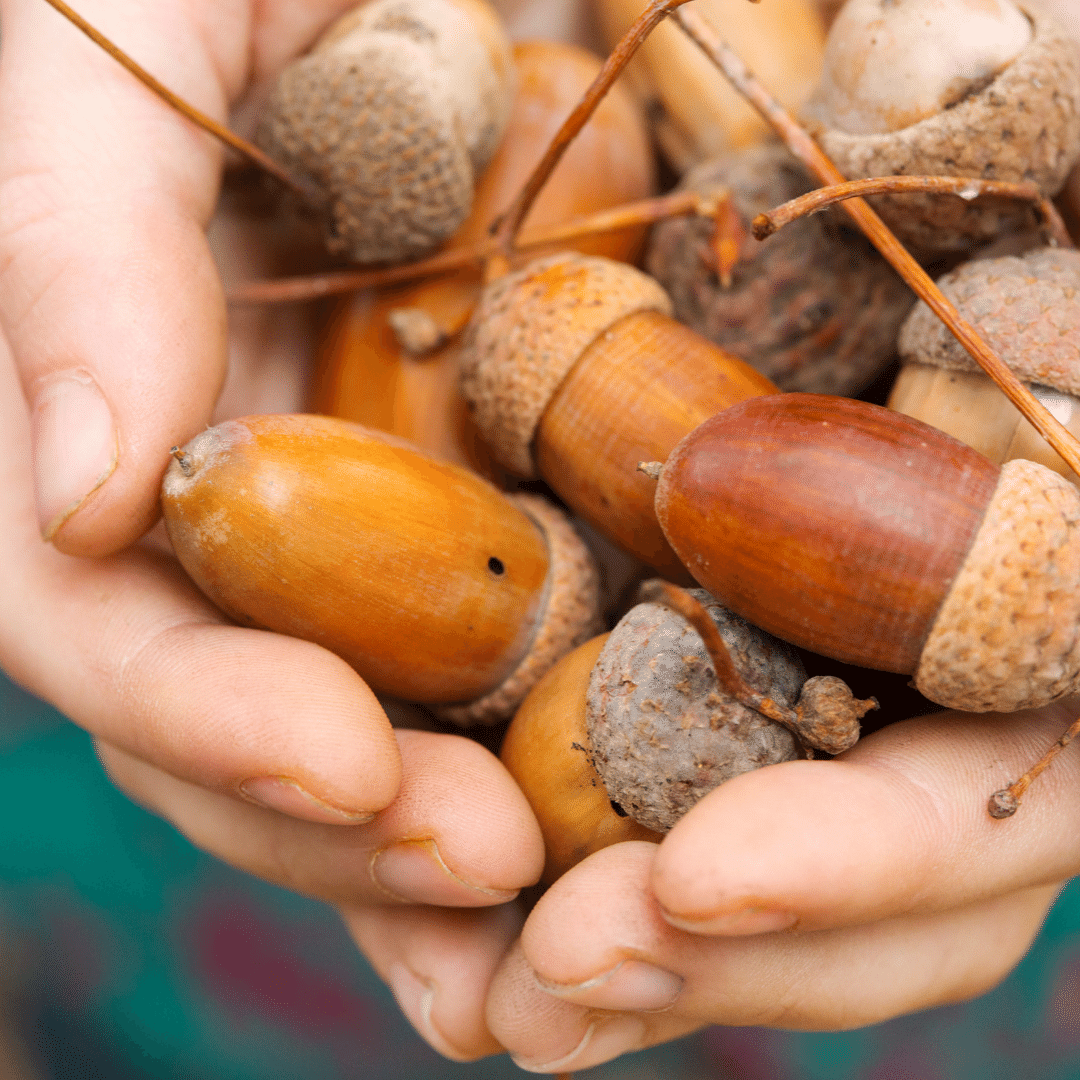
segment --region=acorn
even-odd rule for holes
[[[1041,706],[1080,689],[1080,491],[1056,473],[1037,463],[1017,459],[999,467],[971,448],[932,427],[898,413],[851,399],[794,394],[751,399],[708,421],[683,440],[662,468],[656,490],[656,513],[672,546],[701,585],[748,621],[797,646],[855,665],[914,675],[917,690],[933,701],[957,710],[1007,712]]]
[[[943,293],[979,331],[993,349],[1060,422],[1080,437],[1080,251],[1041,247],[1018,256],[976,260],[961,265],[938,281]],[[900,331],[898,349],[904,362],[889,399],[889,407],[921,420],[956,437],[999,464],[1017,457],[1039,462],[1078,484],[1080,479],[984,373],[925,304],[920,301]]]
[[[256,134],[258,144],[311,189],[314,207],[324,218],[329,251],[361,262],[406,260],[424,254],[452,234],[469,213],[476,179],[496,150],[509,114],[514,79],[509,43],[494,12],[481,0],[374,0],[354,8],[329,28],[308,54],[288,65],[277,81]]]
[[[507,731],[500,756],[530,802],[544,835],[548,859],[543,880],[552,881],[593,851],[627,839],[660,839],[693,805],[719,784],[749,770],[804,756],[798,737],[787,727],[740,700],[718,675],[713,643],[707,647],[695,626],[665,604],[646,600],[627,613],[612,632],[587,644],[561,660],[526,698]],[[831,676],[810,679],[793,649],[738,618],[701,589],[688,593],[701,607],[701,617],[712,620],[721,648],[739,676],[772,705],[785,707],[793,717],[823,695],[845,700],[842,732],[832,746],[837,751],[851,747],[859,734],[858,720],[874,702],[854,702],[845,684]]]
[[[475,311],[462,348],[462,389],[484,438],[501,463],[518,476],[542,478],[571,509],[615,543],[666,576],[686,580],[685,571],[665,541],[654,516],[652,483],[634,471],[638,462],[665,456],[685,434],[711,415],[750,396],[775,392],[775,387],[759,373],[672,319],[670,299],[657,282],[631,267],[607,260],[566,253],[543,258],[488,285]]]
[[[485,447],[458,389],[458,332],[467,321],[482,287],[479,265],[424,281],[353,294],[336,303],[321,337],[311,409],[401,435],[429,453],[474,469],[491,479],[502,480],[506,475]],[[583,48],[534,40],[514,45],[517,90],[504,139],[477,187],[472,211],[447,244],[448,248],[464,246],[486,236],[492,221],[507,207],[557,130],[601,68],[601,61]],[[616,85],[577,138],[543,190],[528,220],[532,229],[648,197],[655,190],[655,166],[643,119],[628,93]],[[581,238],[577,249],[621,260],[633,260],[644,238],[644,227]],[[409,351],[399,331],[404,312],[435,327],[433,347]]]
[[[699,217],[668,219],[654,228],[647,255],[646,266],[670,294],[678,320],[755,367],[784,390],[856,395],[894,359],[896,335],[914,300],[910,290],[864,236],[841,215],[821,214],[798,220],[761,243],[748,237],[726,283],[708,257],[711,224]],[[727,189],[747,235],[754,217],[816,187],[817,183],[784,147],[774,143],[716,157],[689,172],[681,186],[697,190]]]
[[[821,85],[805,110],[823,150],[849,179],[900,174],[965,176],[1010,181],[1033,181],[1047,197],[1057,193],[1080,152],[1080,58],[1074,41],[1036,5],[1016,7],[1010,0],[849,0],[829,30]],[[1027,208],[1001,200],[905,195],[874,197],[873,204],[899,238],[923,256],[964,251],[1025,223]]]
[[[646,39],[627,71],[632,87],[653,117],[658,144],[678,174],[717,154],[757,143],[768,136],[768,125],[674,24],[663,22]],[[720,0],[696,0],[695,10],[724,30],[724,36],[787,108],[798,109],[812,93],[821,69],[825,30],[815,0],[779,0],[753,8]],[[596,9],[608,48],[613,48],[644,8],[640,0],[599,0]]]
[[[563,654],[597,630],[597,576],[590,557],[561,512],[534,495],[507,496],[462,468],[431,459],[398,439],[329,417],[257,415],[220,424],[175,451],[161,487],[165,524],[178,559],[202,591],[235,622],[315,641],[346,659],[377,693],[439,707],[440,714],[462,723],[507,718],[539,677]]]

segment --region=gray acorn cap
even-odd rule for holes
[[[514,77],[510,45],[487,7],[474,0],[375,0],[348,13],[323,36],[313,51],[287,67],[278,80],[255,138],[262,148],[309,184],[320,203],[316,208],[326,218],[328,248],[360,262],[397,261],[422,255],[451,234],[470,211],[476,175],[495,151],[509,115]]]
[[[981,333],[993,349],[1022,381],[1044,385],[1072,395],[1080,395],[1080,250],[1040,248],[1021,255],[969,261],[942,277],[938,283],[943,293]],[[927,305],[920,300],[901,329],[897,345],[903,360],[957,370],[977,372],[981,369]]]
[[[593,760],[612,800],[632,818],[649,829],[666,833],[705,793],[741,772],[800,757],[795,738],[786,728],[737,702],[719,687],[706,649],[698,633],[680,615],[658,604],[646,603],[634,607],[618,624],[601,651],[590,680],[585,710]],[[791,647],[744,621],[701,589],[691,593],[706,606],[743,677],[783,705],[793,706],[806,679],[805,669]]]

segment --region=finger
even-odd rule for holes
[[[101,743],[100,754],[113,780],[135,799],[169,820],[196,844],[233,865],[285,887],[340,904],[425,904],[481,908],[504,903],[538,879],[544,862],[540,831],[521,793],[499,761],[479,744],[462,737],[425,732],[397,731],[404,769],[398,796],[370,823],[345,829],[306,822],[239,802],[169,776],[140,760]]]
[[[386,716],[364,683],[343,661],[317,646],[275,634],[224,625],[224,617],[199,594],[171,558],[139,550],[96,561],[68,557],[41,543],[36,531],[29,471],[28,421],[8,355],[0,337],[0,428],[6,439],[0,459],[0,613],[0,661],[11,676],[94,733],[182,778],[233,796],[247,796],[310,820],[349,823],[385,807],[396,793],[401,771],[397,748]]]
[[[380,976],[388,983],[401,1009],[417,1031],[436,1051],[456,1061],[468,1061],[503,1050],[487,1028],[483,1007],[491,980],[501,959],[519,931],[524,916],[517,905],[507,904],[496,908],[473,911],[453,911],[442,909],[344,908],[342,912],[345,924]]]
[[[69,553],[97,555],[117,550],[141,535],[157,516],[157,491],[170,445],[185,441],[206,423],[224,376],[226,361],[225,311],[221,287],[203,232],[215,203],[222,153],[218,144],[164,104],[46,5],[30,0],[4,0],[0,88],[0,320],[11,343],[33,418],[36,503],[42,532]],[[196,5],[90,0],[82,9],[89,19],[125,45],[174,90],[217,118],[224,116],[227,97],[242,84],[244,41],[234,20],[220,19],[230,32],[211,53],[193,16]]]
[[[654,890],[672,924],[703,934],[745,934],[797,926],[803,930],[842,926],[906,913],[944,910],[1032,886],[1063,880],[1080,870],[1080,850],[1075,841],[1075,827],[1080,818],[1080,753],[1068,749],[1038,781],[1013,819],[993,820],[986,811],[988,796],[1022,774],[1080,713],[1077,700],[1010,716],[944,713],[895,724],[870,736],[836,761],[790,762],[745,774],[709,793],[666,837],[655,862]]]
[[[1003,978],[1029,947],[1057,888],[1035,889],[932,916],[906,916],[849,929],[736,938],[701,938],[668,925],[648,890],[655,848],[642,844],[621,844],[594,855],[557,882],[534,909],[522,933],[520,950],[509,955],[493,981],[487,1012],[489,1028],[524,1068],[547,1072],[586,1068],[623,1053],[675,1037],[704,1024],[775,1026],[807,1030],[839,1030],[871,1024],[910,1011],[966,999],[989,990]]]

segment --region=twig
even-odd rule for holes
[[[628,62],[654,28],[687,0],[651,0],[648,7],[626,33],[609,56],[593,83],[552,140],[546,151],[507,211],[498,221],[493,232],[496,242],[494,254],[488,265],[489,276],[501,276],[508,268],[515,241],[523,222],[553,171],[574,139],[590,118]]]
[[[262,150],[200,111],[167,88],[103,34],[97,30],[62,0],[45,0],[48,4],[60,13],[154,93],[196,125],[239,152],[255,164],[307,199],[310,195],[307,187]]]
[[[1039,402],[956,309],[866,201],[860,198],[852,198],[841,203],[844,209],[874,245],[915,292],[940,318],[964,348],[1026,418],[1074,471],[1080,472],[1080,442]],[[742,61],[701,16],[692,10],[675,12],[675,21],[771,125],[792,153],[825,185],[844,184],[845,178],[809,135],[753,76]]]
[[[276,303],[308,300],[365,288],[417,280],[480,263],[496,249],[496,238],[489,236],[411,264],[360,270],[344,270],[317,275],[242,283],[229,290],[227,296],[230,303]],[[712,193],[677,192],[580,217],[557,225],[525,231],[515,243],[514,252],[557,243],[565,243],[596,233],[646,225],[669,217],[693,214],[710,218],[720,213],[727,204],[727,191],[718,191]]]
[[[1080,720],[1078,718],[1035,765],[1009,787],[993,794],[988,801],[988,811],[991,817],[999,819],[1011,817],[1018,808],[1022,797],[1035,778],[1048,767],[1051,762],[1080,732]]]
[[[885,176],[844,182],[817,189],[756,216],[751,225],[754,238],[763,240],[791,222],[832,205],[855,197],[916,192],[951,194],[966,200],[986,196],[1009,198],[1032,203],[1054,246],[1070,248],[1074,245],[1062,219],[1052,201],[1043,196],[1036,185],[1030,182],[1017,183],[959,177],[935,176]]]

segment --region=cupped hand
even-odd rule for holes
[[[1079,872],[1080,754],[1068,749],[1029,791],[1015,818],[994,821],[987,813],[987,797],[1022,774],[1079,714],[1080,702],[1074,699],[1045,709],[1007,716],[944,713],[896,724],[868,737],[835,761],[795,761],[744,774],[712,791],[657,845],[630,842],[598,852],[557,881],[536,906],[493,981],[486,1010],[490,1029],[523,1068],[541,1072],[575,1071],[684,1034],[706,1024],[755,1025],[805,1030],[843,1030],[982,994],[1002,980],[1028,949],[1063,881]]]
[[[271,881],[335,902],[414,1022],[438,1049],[465,1058],[496,1049],[482,1016],[483,989],[518,926],[505,900],[538,877],[543,855],[537,826],[512,781],[492,755],[462,738],[393,731],[376,698],[347,664],[313,644],[229,624],[191,585],[163,543],[142,540],[158,514],[158,490],[170,449],[225,416],[300,408],[313,331],[298,309],[226,312],[221,276],[258,276],[290,269],[278,226],[250,215],[216,211],[224,152],[211,138],[168,108],[41,0],[0,0],[0,561],[0,666],[92,733],[116,782],[210,851]],[[219,120],[246,112],[280,66],[309,43],[349,0],[292,2],[82,0],[79,11],[176,92]]]

